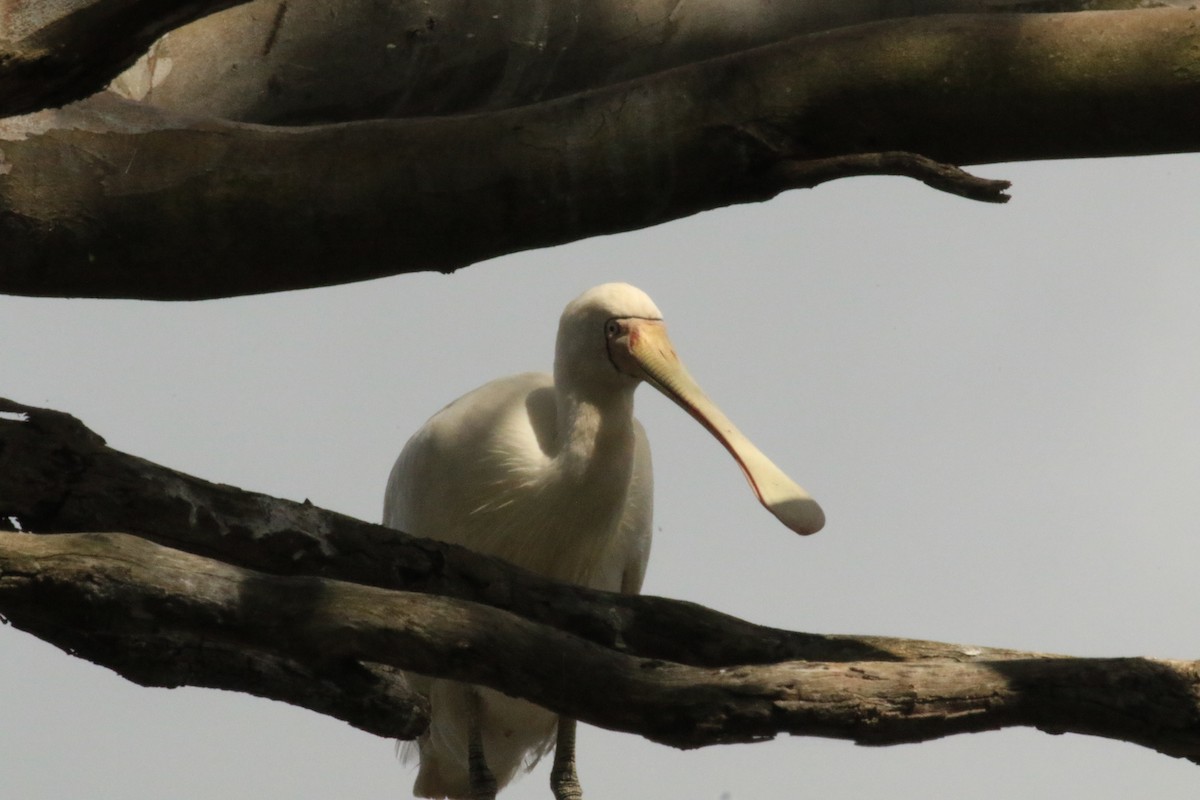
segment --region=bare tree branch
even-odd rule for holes
[[[506,111],[414,121],[380,121],[295,130],[183,121],[137,106],[82,109],[0,125],[0,211],[0,291],[17,294],[195,299],[324,285],[421,270],[451,271],[491,256],[646,226],[732,203],[764,200],[783,190],[799,162],[889,151],[916,153],[945,164],[1200,150],[1200,11],[1156,9],[1072,14],[946,16],[846,28],[700,63],[590,93]]]
[[[881,153],[866,153],[803,161],[782,160],[772,169],[783,188],[813,188],[823,183],[847,177],[867,175],[893,175],[914,178],[933,188],[966,198],[985,202],[1004,203],[1011,198],[1005,191],[1012,185],[1009,181],[980,178],[952,165],[940,163],[919,154],[893,151]]]
[[[711,666],[803,659],[831,661],[950,657],[944,645],[801,634],[758,626],[688,603],[660,598],[619,596],[552,582],[499,561],[459,547],[421,539],[315,507],[200,480],[107,447],[102,439],[69,415],[0,400],[0,526],[13,517],[23,530],[45,533],[116,529],[243,567],[278,574],[305,574],[415,592],[428,593],[494,606],[609,647],[648,657]]]
[[[318,674],[328,666],[364,661],[491,686],[578,719],[681,747],[759,740],[783,733],[841,738],[874,745],[903,743],[1018,725],[1116,738],[1200,762],[1200,663],[1140,659],[1075,659],[1024,653],[1009,660],[820,663],[796,662],[729,668],[703,668],[629,656],[486,606],[317,578],[268,576],[166,548],[123,534],[30,535],[0,533],[0,609],[16,625],[53,641],[64,638],[92,658],[91,639],[170,640],[186,658],[213,641],[233,655],[243,646],[308,665]],[[284,699],[308,705],[302,693]],[[390,696],[377,704],[386,712]]]
[[[923,0],[903,3],[874,0],[806,0],[784,3],[743,0],[716,8],[709,4],[677,4],[667,8],[658,0],[592,0],[585,4],[464,4],[457,0],[399,0],[383,4],[372,0],[254,0],[173,31],[116,82],[118,90],[128,97],[189,114],[277,124],[310,124],[373,118],[458,113],[523,105],[632,79],[686,64],[824,30],[900,17],[943,14],[1069,11],[1142,7],[1142,0],[1058,0],[1049,3],[1014,0]],[[232,0],[152,2],[140,0],[61,0],[48,4],[0,1],[0,86],[15,90],[0,93],[0,117],[85,98],[106,83],[160,32],[221,6],[236,5]],[[1185,0],[1172,0],[1164,5],[1187,7]],[[64,7],[71,14],[51,13]]]
[[[1197,664],[1136,659],[1092,660],[878,637],[822,636],[762,628],[691,604],[659,598],[612,595],[549,582],[470,551],[410,537],[315,508],[201,481],[115,451],[71,416],[0,401],[0,519],[40,533],[122,524],[146,537],[218,556],[222,561],[188,555],[124,535],[38,536],[22,533],[1,537],[0,609],[14,624],[147,685],[188,684],[236,689],[312,708],[381,735],[410,737],[422,725],[423,711],[389,667],[418,670],[497,687],[589,721],[681,746],[762,738],[781,731],[886,744],[1015,725],[1116,737],[1195,760],[1198,752]],[[564,655],[547,677],[543,647]],[[577,676],[577,689],[564,689],[563,674]]]

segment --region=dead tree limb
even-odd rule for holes
[[[1119,738],[1193,760],[1200,757],[1199,665],[1146,659],[1085,659],[880,637],[824,636],[762,628],[691,604],[657,598],[621,596],[555,584],[489,558],[296,503],[208,483],[113,450],[71,416],[0,400],[0,521],[40,534],[119,525],[138,534],[34,535],[30,532],[0,535],[0,612],[15,625],[146,685],[217,685],[312,708],[383,736],[412,736],[424,722],[424,709],[394,669],[416,670],[493,686],[585,720],[684,747],[763,738],[782,732],[888,744],[1017,725]]]
[[[757,626],[689,603],[658,598],[621,596],[554,583],[501,562],[455,546],[421,539],[299,502],[274,498],[189,476],[107,447],[103,439],[70,415],[0,399],[0,528],[11,517],[22,530],[38,533],[117,530],[254,570],[283,575],[309,575],[447,597],[493,606],[603,645],[646,657],[710,667],[798,659],[832,661],[953,657],[955,651],[942,645],[804,634]]]
[[[1004,203],[1011,198],[1006,192],[1011,185],[1009,181],[980,178],[952,165],[940,163],[918,154],[894,151],[878,153],[866,153],[802,161],[781,160],[774,169],[781,188],[812,188],[826,182],[847,177],[866,175],[889,175],[909,177],[920,181],[933,188],[966,198],[985,202]]]
[[[491,113],[406,121],[386,120],[294,130],[182,120],[141,107],[77,109],[0,126],[0,290],[13,294],[195,299],[326,285],[420,270],[448,271],[501,254],[647,226],[729,204],[764,200],[797,183],[785,180],[798,163],[887,151],[917,153],[947,166],[1011,160],[1200,151],[1200,10],[1149,9],[1134,11],[1030,15],[964,15],[893,21],[832,31],[670,70],[640,80],[544,103]]]
[[[187,661],[209,642],[236,661],[242,648],[302,664],[318,675],[363,661],[491,686],[579,719],[679,747],[762,740],[783,733],[839,738],[872,745],[904,743],[1019,725],[1120,739],[1200,762],[1200,663],[1133,659],[1078,659],[1029,654],[1005,660],[819,663],[793,662],[724,668],[705,668],[630,656],[487,606],[318,578],[271,576],[174,550],[125,534],[70,534],[50,536],[0,533],[0,611],[15,625],[93,659],[115,653],[118,666],[137,661],[137,652],[123,652],[121,643],[167,642]],[[389,698],[379,698],[377,720],[386,720]],[[311,706],[302,692],[283,699]],[[153,670],[154,662],[133,668],[142,675]],[[376,732],[396,736],[394,724]]]
[[[254,0],[173,31],[117,80],[117,89],[130,98],[188,114],[271,124],[312,124],[376,118],[441,115],[525,105],[638,78],[667,69],[826,30],[894,18],[954,14],[1132,9],[1148,5],[1140,0],[923,0],[903,3],[874,0],[802,0],[784,3],[743,0],[737,3],[664,5],[658,0],[593,0],[583,5],[475,3],[441,0],[380,3],[369,0]],[[59,0],[53,3],[8,2],[0,15],[0,117],[83,99],[112,79],[160,33],[220,7],[238,5],[231,0]],[[1187,8],[1186,0],[1153,3]]]

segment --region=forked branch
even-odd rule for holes
[[[891,744],[1012,726],[1107,736],[1200,762],[1200,663],[1143,659],[1085,659],[878,637],[820,636],[763,628],[693,605],[659,598],[619,596],[550,583],[498,561],[299,504],[207,483],[107,448],[104,441],[68,415],[0,401],[0,519],[37,533],[119,527],[138,534],[0,533],[0,613],[16,626],[147,685],[221,686],[309,707],[384,736],[413,736],[424,722],[424,708],[395,670],[410,670],[488,685],[580,719],[681,747],[763,739],[782,733],[840,738],[867,744]]]

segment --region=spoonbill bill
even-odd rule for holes
[[[633,390],[643,381],[655,387],[706,427],[735,458],[761,503],[791,530],[808,535],[822,528],[825,516],[817,503],[755,447],[703,393],[675,354],[658,308],[644,292],[628,284],[612,283],[590,289],[567,305],[559,322],[553,374],[525,373],[495,380],[457,399],[434,415],[405,445],[388,477],[383,523],[418,536],[459,544],[506,560],[550,578],[604,590],[637,593],[641,587],[650,549],[652,510],[652,472],[647,436],[633,414]],[[582,797],[574,765],[575,722],[491,689],[411,675],[416,687],[430,698],[431,724],[414,747],[420,762],[413,794],[433,798],[493,798],[523,764],[529,766],[555,745],[551,784],[558,800]]]

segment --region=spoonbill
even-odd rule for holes
[[[633,390],[643,381],[655,387],[706,427],[734,457],[761,503],[791,530],[808,535],[822,528],[825,516],[816,502],[757,449],[703,393],[675,355],[658,308],[644,292],[628,284],[612,283],[590,289],[567,305],[559,322],[553,374],[525,373],[495,380],[457,399],[434,415],[405,445],[388,477],[383,524],[419,536],[459,544],[506,560],[550,578],[604,590],[637,593],[641,588],[651,541],[652,477],[648,439],[633,414]],[[529,766],[555,746],[551,785],[558,800],[582,797],[574,765],[575,722],[532,704],[486,688],[414,675],[410,679],[430,698],[431,724],[414,747],[420,761],[413,794],[433,798],[493,798],[524,764]]]

